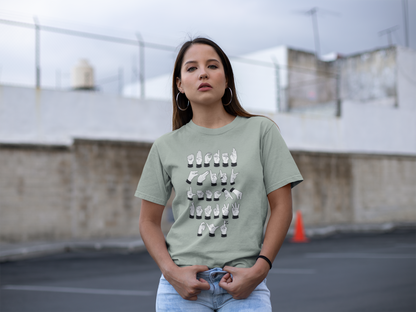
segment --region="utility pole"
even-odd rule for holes
[[[408,26],[408,4],[407,0],[402,0],[403,8],[404,20],[405,38],[405,46],[408,47],[409,47],[409,43]]]
[[[39,89],[40,89],[40,83],[41,85],[40,78],[40,27],[38,19],[35,15],[34,17],[35,31],[35,63],[36,83],[36,88]]]
[[[306,12],[306,14],[310,14],[312,18],[313,28],[314,33],[315,49],[316,58],[318,59],[320,54],[320,47],[319,36],[317,20],[317,7],[315,7],[310,10]]]
[[[139,45],[139,55],[140,61],[139,59],[140,66],[139,70],[140,90],[140,95],[141,99],[145,99],[145,67],[144,69],[145,63],[145,58],[144,51],[145,45],[142,37],[140,33],[138,31],[136,34]]]

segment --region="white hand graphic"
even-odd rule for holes
[[[199,225],[198,232],[197,236],[202,236],[202,232],[204,231],[206,226],[205,223],[206,222],[203,222]]]
[[[228,219],[229,209],[229,204],[226,205],[225,203],[222,209],[223,220],[224,219]]]
[[[237,153],[234,147],[233,150],[233,151],[230,156],[232,164],[231,162],[231,166],[233,167],[237,166]]]
[[[228,199],[234,200],[233,199],[233,198],[229,191],[224,188],[223,187],[222,192],[224,192],[226,201]]]
[[[212,173],[211,169],[210,172],[211,182],[211,186],[216,186],[217,184],[217,175],[216,173]]]
[[[215,230],[220,226],[216,226],[213,224],[207,224],[207,226],[209,230],[209,235],[210,237],[214,237],[215,235]]]
[[[230,179],[230,183],[231,185],[235,184],[235,180],[237,175],[238,175],[238,173],[234,173],[234,169],[232,169],[231,177]]]
[[[202,214],[203,210],[201,206],[197,206],[196,211],[196,219],[200,219],[202,218]]]
[[[220,163],[220,152],[218,149],[218,152],[214,154],[214,167],[218,167],[220,166],[219,161]]]
[[[222,155],[223,163],[223,167],[228,167],[228,160],[229,158],[228,153],[223,153]]]
[[[189,191],[187,191],[187,195],[188,199],[192,201],[193,200],[193,196],[196,194],[192,193],[192,188],[191,186]]]
[[[212,158],[212,153],[208,152],[205,156],[204,165],[204,167],[208,167],[210,166],[210,162]]]
[[[208,190],[204,193],[206,193],[206,200],[208,201],[212,201],[212,192],[209,190]]]
[[[219,197],[223,194],[219,191],[216,191],[214,194],[214,201],[219,201]]]
[[[242,197],[242,193],[234,188],[233,188],[229,191],[232,192],[237,195],[237,199],[241,199]]]
[[[197,168],[201,168],[202,167],[201,163],[202,165],[202,152],[200,151],[198,151],[196,157],[196,164],[197,164],[196,166]]]
[[[190,218],[194,218],[195,208],[193,203],[192,202],[189,208],[190,208]]]
[[[213,211],[214,213],[214,219],[219,218],[220,208],[219,210],[219,206],[217,203],[216,206]]]
[[[202,183],[206,178],[206,177],[209,173],[207,170],[206,172],[200,175],[197,180],[197,185],[201,185],[204,183]]]
[[[228,224],[228,221],[224,221],[224,223],[221,227],[220,229],[221,231],[221,235],[222,233],[221,237],[226,237],[227,235],[227,228],[226,224]]]
[[[191,171],[189,174],[189,175],[186,181],[188,184],[191,184],[192,179],[196,176],[198,175],[198,171]]]
[[[197,192],[197,196],[199,200],[203,200],[204,198],[204,192],[199,190]]]
[[[211,206],[207,206],[205,209],[205,219],[207,220],[211,219],[211,214],[212,210]]]
[[[233,219],[237,219],[239,215],[239,211],[240,205],[236,203],[234,204],[232,204],[232,209]]]
[[[194,156],[195,155],[191,154],[187,156],[188,163],[188,167],[191,168],[193,167]]]
[[[227,183],[227,176],[225,172],[224,173],[220,170],[221,185],[226,185]]]

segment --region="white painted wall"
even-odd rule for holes
[[[63,144],[69,146],[74,138],[106,139],[151,142],[157,137],[171,130],[171,119],[172,109],[170,102],[162,101],[129,99],[106,95],[97,92],[81,91],[74,91],[38,90],[31,88],[8,86],[0,85],[0,142],[5,143]]]
[[[171,130],[171,105],[169,101],[141,100],[105,95],[94,92],[42,90],[38,91],[31,88],[8,86],[0,86],[0,143],[64,144],[69,146],[74,138],[87,138],[152,142],[161,135]],[[321,116],[281,113],[275,114],[257,110],[252,112],[265,113],[276,121],[290,149],[295,150],[366,153],[408,155],[416,155],[416,110],[414,104],[404,108],[365,104],[357,102],[343,102],[342,107],[342,114],[340,118],[329,116]],[[413,91],[403,90],[409,94]]]

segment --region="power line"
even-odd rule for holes
[[[157,49],[172,52],[176,51],[177,47],[166,45],[148,42],[139,39],[135,40],[111,36],[103,35],[81,31],[78,31],[62,28],[37,24],[37,25],[22,22],[0,19],[0,23],[15,26],[32,29],[39,27],[39,30],[47,31],[69,35],[116,43],[137,46],[143,45],[143,47]],[[274,68],[275,64],[271,62],[259,61],[237,56],[229,56],[229,58],[238,62],[260,66]],[[278,65],[282,68],[307,72],[313,72],[317,74],[336,75],[335,72],[324,71],[298,66]]]

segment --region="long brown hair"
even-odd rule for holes
[[[185,94],[179,94],[178,99],[178,103],[176,103],[176,98],[179,91],[177,87],[176,80],[177,78],[181,78],[181,69],[184,56],[187,50],[194,44],[205,44],[211,46],[219,56],[223,65],[226,79],[229,87],[232,91],[232,99],[230,105],[223,105],[226,112],[234,116],[249,117],[257,116],[249,113],[243,108],[239,102],[236,91],[233,72],[231,64],[228,58],[224,52],[216,43],[209,39],[201,37],[198,37],[185,42],[182,46],[178,54],[175,62],[172,83],[172,97],[173,107],[172,126],[173,130],[179,129],[193,118],[193,113],[191,105],[184,111],[179,110],[177,106],[178,104],[182,109],[188,106],[188,100]],[[231,93],[226,91],[222,99],[222,103],[225,104],[230,103]]]

